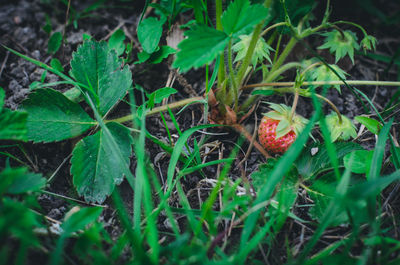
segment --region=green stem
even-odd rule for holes
[[[268,82],[274,80],[280,75],[284,72],[292,68],[296,67],[301,66],[301,64],[297,62],[291,62],[284,65],[279,68],[274,72],[270,72],[265,81]],[[241,108],[242,110],[246,110],[249,106],[253,104],[254,102],[258,97],[258,95],[252,95],[242,104]],[[242,90],[247,88],[253,85],[247,85],[241,88]]]
[[[326,98],[321,95],[317,94],[315,94],[317,97],[323,100],[330,105],[332,109],[336,112],[337,115],[339,120],[339,124],[342,124],[342,116],[340,112],[334,104],[333,102]]]
[[[257,25],[252,35],[252,38],[249,46],[245,56],[239,69],[238,72],[236,80],[237,80],[237,84],[241,85],[245,74],[249,65],[250,65],[253,54],[260,34],[263,26],[264,21],[263,21]]]
[[[217,87],[220,88],[225,78],[225,66],[223,62],[225,61],[224,57],[224,53],[223,52],[220,56],[220,62],[218,70]],[[223,31],[222,20],[221,22],[222,10],[222,0],[216,0],[215,4],[216,6],[216,29],[220,31]]]
[[[337,21],[333,23],[332,24],[332,25],[341,24],[346,24],[351,25],[358,28],[362,31],[365,36],[369,36],[368,35],[365,29],[361,26],[355,23],[347,21]]]
[[[203,103],[205,98],[201,97],[193,97],[165,105],[153,108],[153,109],[149,111],[144,115],[148,116],[156,114],[160,112],[168,111],[168,107],[169,109],[173,109],[185,106],[185,105],[197,103]],[[122,123],[132,121],[133,116],[134,115],[130,114],[119,118],[110,120],[106,120],[105,123],[113,122]]]
[[[277,27],[281,26],[285,26],[288,24],[285,22],[280,22],[278,23],[277,23],[273,25],[272,25],[264,30],[260,35],[260,37],[264,36],[266,34],[271,30]]]
[[[238,88],[235,77],[234,76],[234,72],[232,58],[232,37],[229,41],[228,48],[228,59],[229,75],[231,80],[233,91],[235,104],[234,107],[236,113],[238,109],[239,96],[238,89]]]
[[[378,81],[358,80],[350,80],[345,82],[350,85],[365,85],[386,86],[400,86],[400,82],[396,81]],[[242,89],[246,89],[260,87],[282,86],[294,86],[295,82],[271,82],[267,83],[262,83],[247,85],[242,87]],[[308,86],[315,85],[313,86],[328,85],[342,85],[345,83],[342,81],[314,81],[308,82],[306,81],[302,83],[302,86]]]
[[[281,66],[296,44],[297,42],[296,38],[292,37],[289,41],[285,48],[282,52],[277,61],[275,62],[270,71],[272,73],[274,72]]]

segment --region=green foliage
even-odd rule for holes
[[[365,174],[370,171],[369,170],[371,165],[372,159],[373,151],[362,150],[358,150],[352,152],[343,157],[345,168],[349,170],[353,173],[360,174]],[[352,155],[354,156],[354,160],[350,165],[350,160]]]
[[[326,145],[322,144],[319,144],[314,146],[310,146],[304,149],[298,160],[294,164],[297,169],[298,173],[305,179],[314,178],[324,171],[331,169],[332,167],[330,159]],[[337,158],[340,159],[350,152],[363,149],[359,144],[351,142],[338,142],[333,144],[336,151]]]
[[[86,201],[102,203],[112,192],[115,186],[121,183],[123,179],[124,173],[123,169],[116,164],[111,155],[110,144],[111,139],[109,135],[100,130],[96,134],[86,137],[78,142],[73,152],[71,162],[71,172],[73,176],[73,182],[79,195],[84,197]],[[107,126],[110,131],[122,154],[125,163],[128,164],[131,151],[132,138],[128,129],[121,125],[116,123],[109,123]]]
[[[319,82],[323,82],[336,81],[346,80],[346,72],[341,69],[336,65],[332,64],[328,65],[333,69],[335,70],[335,73],[329,68],[325,65],[323,65],[319,66],[312,70],[312,71],[309,75],[309,79]],[[340,87],[340,85],[333,85],[333,87],[337,89],[340,93],[341,92]],[[329,87],[329,85],[324,85],[321,87]],[[308,80],[307,76],[306,79]]]
[[[249,0],[236,0],[232,1],[226,10],[223,14],[221,20],[224,31],[227,35],[237,37],[244,34],[248,34],[249,30],[265,18],[268,14],[268,10],[264,6],[259,4],[255,4],[251,5]]]
[[[60,72],[64,72],[64,69],[61,63],[57,58],[53,58],[52,60],[51,58],[50,65],[51,67],[59,71]]]
[[[29,95],[28,99],[25,100],[22,105],[24,110],[28,112],[29,114],[27,121],[28,139],[37,142],[45,142],[60,141],[80,135],[96,124],[96,122],[90,118],[88,114],[82,109],[80,105],[69,100],[61,93],[55,90],[47,88],[49,89],[38,89]]]
[[[374,119],[368,117],[362,116],[356,116],[354,119],[358,122],[362,124],[372,133],[377,135],[382,127],[381,123],[378,121]]]
[[[173,64],[174,68],[179,68],[183,73],[194,67],[196,68],[212,62],[225,48],[229,41],[228,36],[223,32],[201,25],[199,26],[194,26],[189,30],[184,33],[187,38],[182,41],[178,46],[180,50],[178,51],[176,59]]]
[[[211,63],[225,48],[232,37],[237,37],[245,33],[266,17],[268,10],[259,4],[251,5],[248,0],[237,0],[232,2],[231,2],[221,19],[224,30],[223,32],[203,25],[195,25],[189,30],[185,32],[186,39],[181,42],[178,46],[179,49],[176,60],[174,62],[173,66],[184,72],[194,67],[195,68]]]
[[[2,171],[0,173],[0,178],[1,182],[0,191],[10,194],[18,194],[35,191],[38,191],[45,187],[46,181],[40,174],[31,173],[26,170],[28,169],[24,167],[16,168],[7,167]]]
[[[154,53],[150,54],[145,51],[143,51],[137,54],[138,58],[138,62],[136,63],[142,63],[146,62],[152,64],[156,64],[160,63],[166,58],[170,55],[175,53],[177,51],[176,50],[168,46],[163,45],[165,46],[158,47]]]
[[[337,114],[338,113],[332,113],[326,116],[326,123],[330,132],[331,136],[331,141],[333,142],[339,140],[349,140],[350,138],[354,138],[358,135],[357,134],[355,130],[355,127],[351,120],[343,115],[341,115],[341,122],[340,120]]]
[[[371,50],[375,51],[376,49],[376,45],[377,41],[376,38],[370,35],[368,35],[364,37],[361,42],[361,45],[364,51],[365,52],[369,50]]]
[[[353,63],[354,65],[354,50],[359,50],[359,45],[357,42],[357,36],[353,32],[348,30],[342,31],[335,30],[330,32],[325,33],[321,34],[326,38],[324,44],[317,48],[322,49],[329,49],[330,52],[335,54],[335,64],[341,59],[347,55],[348,55]]]
[[[124,31],[120,29],[118,29],[112,34],[108,42],[108,44],[110,48],[115,50],[117,54],[117,56],[121,56],[124,52],[125,50],[125,46],[124,41],[126,37]]]
[[[267,44],[263,38],[259,38],[257,42],[251,61],[251,63],[255,68],[257,64],[262,64],[264,60],[266,60],[270,63],[272,63],[270,57],[270,52],[274,50]],[[243,60],[249,47],[252,36],[250,35],[239,35],[240,41],[235,44],[232,48],[237,54],[235,58],[235,62],[237,62]]]
[[[156,51],[159,42],[162,34],[162,27],[165,22],[165,19],[161,19],[159,20],[153,17],[151,17],[141,21],[138,27],[137,32],[139,41],[141,44],[144,51],[150,54]]]
[[[71,73],[76,81],[80,84],[80,87],[84,92],[88,92],[91,99],[95,104],[96,108],[101,115],[105,115],[126,93],[132,84],[132,80],[131,73],[128,66],[126,66],[121,69],[122,61],[117,55],[115,51],[108,46],[106,42],[85,41],[82,45],[78,47],[77,51],[73,54],[73,58],[70,63],[71,65]]]
[[[53,54],[54,54],[58,51],[61,46],[63,37],[61,33],[62,32],[56,32],[52,34],[48,42],[48,53]]]

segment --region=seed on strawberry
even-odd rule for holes
[[[295,114],[291,115],[291,108],[285,105],[281,104],[276,104],[270,103],[270,105],[273,110],[265,114],[261,121],[258,132],[259,138],[260,143],[266,150],[272,154],[281,154],[285,152],[295,140],[300,131],[302,130],[307,122],[307,120],[299,115]]]

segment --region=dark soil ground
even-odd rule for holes
[[[136,36],[136,28],[144,1],[110,1],[106,9],[99,9],[91,12],[89,17],[77,20],[77,29],[72,25],[65,26],[66,6],[59,1],[0,0],[0,43],[45,63],[49,63],[53,55],[47,54],[47,43],[50,36],[42,29],[46,22],[46,15],[50,18],[53,30],[63,32],[65,27],[65,44],[55,55],[68,70],[72,53],[82,41],[82,34],[86,32],[98,40],[106,39],[118,28],[123,29],[128,38],[134,45],[135,54],[140,49]],[[52,176],[53,180],[46,189],[50,192],[38,197],[44,215],[59,221],[72,206],[64,197],[74,199],[84,204],[74,191],[71,180],[69,159],[75,140],[48,144],[21,143],[20,147],[0,148],[16,156],[30,166],[33,171],[41,173],[48,178]],[[378,39],[377,53],[391,57],[398,53],[400,46],[400,22],[385,22],[380,18],[369,13],[354,1],[333,1],[332,19],[349,20],[363,25],[369,33]],[[29,86],[32,82],[40,80],[43,70],[0,47],[0,86],[6,90],[6,107],[16,109],[29,93]],[[374,60],[362,55],[356,55],[354,66],[349,59],[341,61],[339,65],[351,75],[348,79],[369,80],[397,80],[399,66]],[[169,66],[167,62],[160,65],[139,65],[131,64],[134,82],[151,91],[165,86],[171,71]],[[170,101],[177,100],[190,96],[202,95],[204,91],[203,70],[196,70],[177,78],[173,85],[179,92]],[[342,87],[342,95],[332,89],[327,97],[336,104],[341,112],[350,118],[365,113],[360,102],[346,88]],[[208,151],[216,149],[209,154],[217,158],[219,152],[224,152],[225,158],[236,141],[237,133],[224,131],[214,131],[215,135],[209,135]],[[381,111],[397,89],[389,87],[370,87],[360,87]],[[156,145],[150,142],[147,145],[147,150],[162,182],[165,177],[168,164],[168,155]],[[182,131],[199,124],[203,123],[200,106],[192,106],[176,116]],[[209,185],[200,175],[194,175],[184,181],[183,185],[193,207],[199,204],[198,190]],[[243,172],[249,176],[265,158],[254,149],[241,169],[237,169],[231,172],[231,178],[238,178]],[[147,118],[147,130],[158,138],[167,140],[164,126],[159,116]],[[116,217],[112,209],[108,208],[102,215],[106,228],[115,237],[120,233]],[[389,18],[400,10],[400,1],[375,0],[374,2]],[[128,184],[124,181],[119,187],[127,205],[127,209],[131,209],[133,195]],[[311,101],[301,99],[297,112],[308,117],[312,110]],[[367,148],[372,149],[375,142],[372,134],[364,133],[358,140]],[[82,10],[94,1],[73,1],[72,7],[78,10]],[[294,56],[298,58],[309,52],[299,43]],[[123,103],[112,115],[119,116],[127,113],[128,109]],[[167,114],[167,124],[173,136],[177,138],[177,132]],[[267,109],[267,104],[260,104],[257,113],[258,120]],[[216,168],[211,168],[203,171],[208,178],[213,179]],[[46,77],[47,82],[58,81],[58,76],[48,73]],[[251,132],[254,128],[254,116],[246,123]],[[318,47],[320,40],[312,39],[309,44],[313,47]],[[0,169],[5,166],[5,158],[0,155]],[[246,150],[246,144],[239,156],[238,161],[242,159]],[[399,130],[397,125],[398,117],[396,112],[395,137]],[[324,53],[330,63],[334,63],[334,58]],[[161,219],[160,228],[168,229],[168,224],[164,224]],[[63,91],[69,87],[60,86],[56,88]],[[291,102],[291,97],[286,97],[285,102]],[[132,170],[136,166],[132,157]],[[322,10],[324,6],[318,6],[317,10]],[[110,207],[107,200],[104,207]],[[273,100],[283,100],[278,97]],[[199,134],[197,140],[203,135]],[[398,212],[399,208],[393,207]],[[200,197],[206,197],[206,193]]]

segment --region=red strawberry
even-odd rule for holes
[[[260,142],[266,150],[272,154],[281,154],[285,152],[295,140],[297,136],[304,127],[308,120],[294,113],[292,118],[291,116],[291,108],[285,105],[281,104],[276,104],[270,103],[270,105],[273,110],[265,114],[261,121],[258,132]]]

